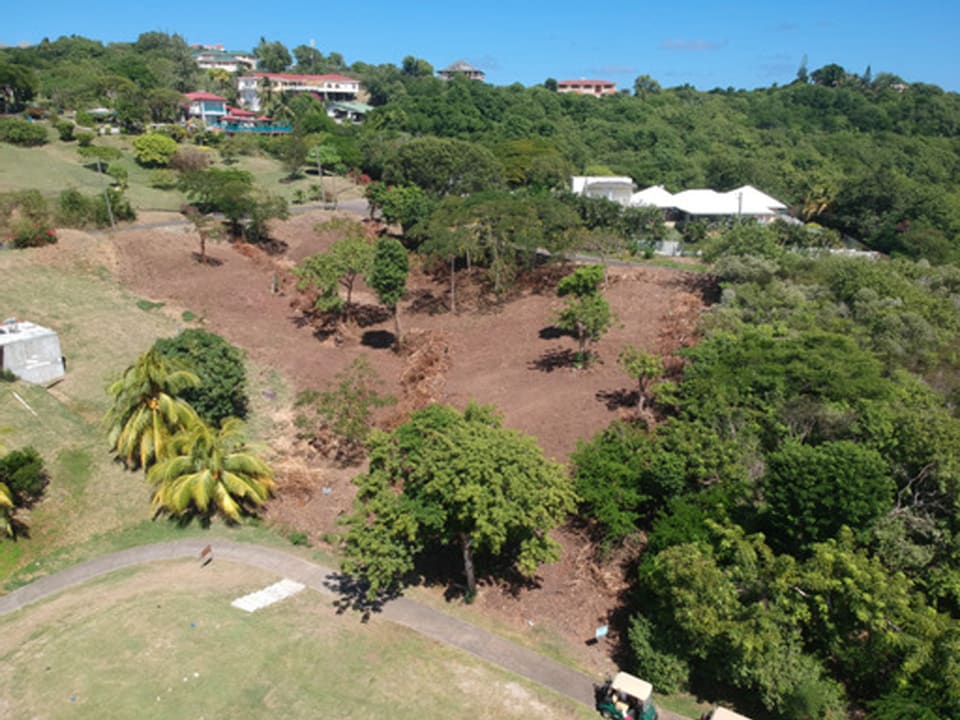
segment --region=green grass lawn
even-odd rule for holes
[[[0,540],[0,586],[16,586],[34,577],[113,549],[201,532],[197,527],[180,530],[173,522],[152,519],[149,489],[141,472],[129,472],[112,460],[99,422],[107,408],[106,384],[152,345],[158,337],[174,335],[184,323],[176,308],[140,309],[137,298],[117,288],[104,268],[77,264],[68,270],[35,262],[31,251],[7,251],[0,253],[0,305],[4,317],[14,316],[56,329],[68,365],[65,379],[49,390],[21,382],[0,384],[0,453],[31,444],[41,453],[51,481],[41,502],[20,516],[29,526],[29,535],[16,541]],[[281,404],[290,398],[280,376],[248,367],[248,379],[251,402],[251,435],[266,439],[274,427],[267,416],[271,403],[264,399],[264,389]],[[266,541],[272,536],[265,528],[229,529],[214,524],[214,531],[239,539],[254,533],[258,541]]]
[[[278,580],[267,572],[216,561],[203,569],[196,562],[170,562],[121,571],[0,619],[0,716],[59,718],[250,718],[279,717],[290,720],[324,717],[428,720],[458,718],[593,718],[594,712],[480,661],[376,617],[364,624],[352,613],[337,615],[328,598],[310,590],[252,614],[230,607],[230,601]]]

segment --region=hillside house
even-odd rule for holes
[[[206,70],[221,69],[231,73],[235,73],[242,70],[253,70],[257,64],[257,59],[252,53],[241,51],[225,51],[223,45],[209,45],[207,46],[197,46],[193,53],[194,60],[199,67]]]
[[[485,81],[485,72],[474,67],[465,61],[458,60],[441,70],[437,71],[437,75],[442,79],[448,80],[459,75],[474,80]]]
[[[579,79],[581,80],[562,80],[557,82],[557,92],[564,94],[578,94],[594,96],[599,96],[617,94],[616,83],[611,81],[601,80]]]
[[[571,192],[593,198],[604,198],[625,206],[629,205],[633,195],[634,185],[631,177],[613,176],[572,176],[571,181]]]
[[[65,373],[65,366],[57,333],[49,329],[30,322],[19,322],[15,319],[9,319],[0,324],[0,369],[12,372],[20,379],[30,383],[47,385],[63,379]]]
[[[187,119],[198,119],[206,126],[218,125],[224,117],[228,115],[226,99],[211,93],[199,91],[184,94],[185,103],[182,108]]]
[[[778,219],[788,219],[786,205],[751,186],[746,185],[724,193],[719,193],[711,189],[696,189],[686,190],[672,195],[658,185],[635,194],[632,199],[632,204],[653,206],[661,208],[667,211],[668,218],[682,224],[694,220],[717,221],[732,218],[751,218],[761,223],[768,223]]]
[[[360,82],[355,79],[336,74],[318,75],[310,75],[279,73],[254,73],[237,78],[239,104],[246,109],[256,112],[260,111],[267,95],[285,93],[309,93],[324,103],[335,102],[355,102],[361,90]]]

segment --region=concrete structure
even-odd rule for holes
[[[28,322],[19,322],[14,319],[9,319],[0,324],[0,369],[11,371],[20,379],[35,384],[50,384],[63,378],[65,373],[64,359],[62,355],[58,336],[53,330]]]
[[[623,176],[572,176],[571,181],[571,190],[574,194],[578,194],[593,198],[604,198],[625,206],[630,205],[634,187],[632,178]]]
[[[562,80],[557,83],[557,92],[565,94],[578,94],[594,96],[617,94],[616,83],[611,81],[601,80],[579,79],[581,80]]]
[[[474,80],[485,81],[485,72],[474,67],[465,61],[458,60],[441,70],[437,71],[437,75],[442,79],[449,80],[456,76],[463,76]]]
[[[200,119],[203,124],[209,126],[218,125],[224,117],[228,115],[226,99],[211,93],[203,92],[191,92],[184,95],[186,103],[183,107],[186,117]]]
[[[336,74],[318,75],[309,75],[278,73],[253,73],[237,78],[239,102],[242,107],[256,112],[260,111],[265,96],[268,92],[275,95],[282,93],[309,93],[323,102],[355,102],[360,92],[360,82],[355,79]]]
[[[206,46],[196,46],[193,55],[194,60],[201,69],[221,69],[233,73],[243,70],[253,70],[257,64],[257,59],[252,53],[241,51],[225,51],[223,45],[208,45]]]

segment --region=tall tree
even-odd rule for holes
[[[289,52],[285,45],[279,41],[268,42],[264,37],[261,37],[258,46],[254,49],[254,53],[258,61],[258,69],[272,73],[281,73],[285,71],[290,67],[292,60]]]
[[[400,584],[419,553],[432,544],[459,546],[468,591],[472,595],[476,590],[475,555],[480,552],[497,557],[509,549],[516,567],[523,575],[532,576],[540,564],[556,558],[558,547],[546,534],[574,509],[575,496],[564,468],[546,459],[533,439],[502,427],[492,408],[470,405],[462,414],[450,407],[435,405],[419,411],[390,435],[376,434],[372,440],[370,472],[356,479],[359,488],[355,513],[346,521],[349,527],[343,570],[370,583],[370,597]]]
[[[558,296],[568,296],[567,306],[556,315],[559,328],[575,333],[579,344],[578,363],[587,366],[591,357],[587,351],[587,343],[597,341],[607,331],[614,321],[614,315],[609,305],[599,290],[604,274],[604,267],[599,265],[580,268],[560,281],[557,287]]]
[[[368,279],[368,283],[376,292],[381,303],[389,308],[394,316],[396,333],[396,348],[400,348],[402,344],[398,305],[405,292],[409,269],[409,260],[407,251],[401,243],[394,238],[384,237],[377,242],[372,265]]]
[[[268,498],[275,486],[271,468],[246,445],[242,431],[243,423],[237,418],[227,418],[218,431],[200,421],[172,438],[166,457],[149,469],[147,480],[156,487],[152,502],[154,508],[178,516],[198,512],[206,518],[218,511],[231,521],[237,522],[242,514],[252,512]]]
[[[163,457],[167,443],[174,434],[199,422],[196,412],[179,395],[184,389],[199,386],[199,378],[179,363],[162,356],[156,349],[151,349],[125,370],[121,377],[109,385],[108,391],[112,404],[104,419],[111,447],[129,468],[148,467]]]

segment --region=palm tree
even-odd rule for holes
[[[13,538],[15,533],[12,517],[14,506],[12,495],[7,485],[0,483],[0,531]]]
[[[147,467],[163,457],[166,443],[174,434],[199,422],[197,414],[187,402],[177,397],[181,391],[201,384],[199,378],[175,360],[168,359],[152,348],[124,372],[123,376],[108,387],[108,393],[113,399],[113,404],[104,419],[111,447],[124,461],[129,468]]]
[[[265,501],[275,486],[271,468],[245,445],[242,433],[243,422],[236,418],[226,418],[217,432],[201,421],[178,434],[171,442],[166,457],[148,470],[147,478],[156,488],[152,503],[156,511],[163,510],[180,517],[196,510],[207,516],[219,511],[230,520],[238,521],[242,512],[248,512]]]

